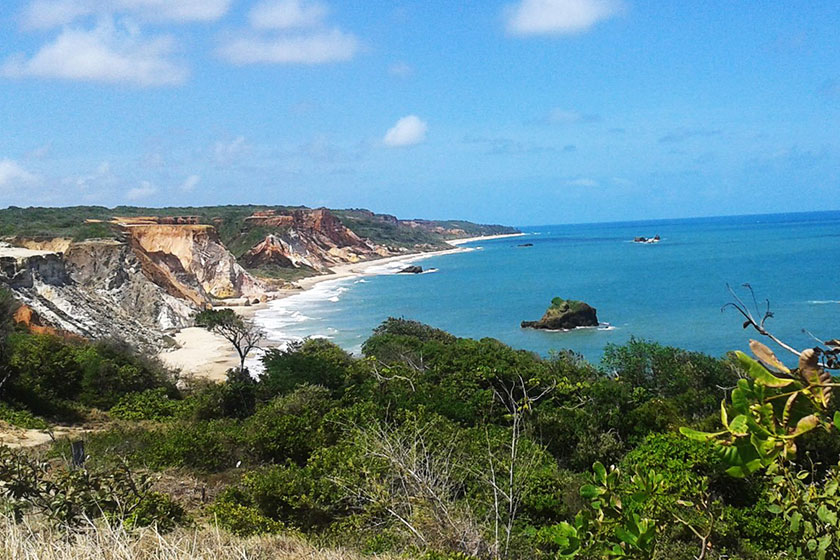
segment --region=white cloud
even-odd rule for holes
[[[38,181],[39,177],[25,169],[16,162],[10,159],[0,159],[0,189],[6,189],[21,185],[34,183]]]
[[[352,34],[345,32],[337,27],[327,27],[325,20],[329,11],[326,5],[318,0],[261,0],[249,13],[250,30],[246,33],[228,37],[217,49],[218,56],[233,64],[239,65],[252,64],[307,64],[311,65],[345,61],[352,59],[361,49],[360,41]]]
[[[359,41],[351,34],[345,33],[337,29],[329,31],[293,36],[281,36],[268,38],[254,37],[245,37],[232,40],[221,47],[218,52],[225,59],[234,64],[241,65],[259,63],[294,64],[319,64],[351,60],[360,49]]]
[[[49,29],[70,24],[80,18],[91,16],[107,16],[117,14],[125,14],[147,21],[171,21],[175,22],[214,21],[225,15],[233,0],[34,0],[23,10],[22,23],[26,29]]]
[[[249,13],[248,20],[255,29],[275,29],[308,28],[319,26],[328,14],[328,9],[322,2],[302,0],[264,0],[254,6]]]
[[[404,78],[409,77],[413,74],[413,68],[405,62],[399,62],[392,64],[389,68],[389,73],[393,76],[400,77]]]
[[[426,122],[414,115],[409,115],[398,120],[396,124],[388,130],[384,137],[383,141],[387,146],[398,147],[409,146],[419,144],[425,140],[428,127]]]
[[[201,176],[194,174],[186,178],[184,182],[180,185],[180,190],[186,192],[192,192],[201,180]]]
[[[570,186],[581,187],[596,187],[600,184],[596,180],[589,178],[583,177],[567,181],[566,184]]]
[[[600,21],[613,17],[623,10],[623,2],[619,0],[521,0],[516,4],[509,7],[507,13],[507,31],[515,35],[570,34],[585,31]]]
[[[239,136],[230,142],[217,141],[213,147],[213,156],[217,165],[230,165],[241,155],[249,149],[244,136]]]
[[[139,200],[157,194],[158,188],[148,181],[141,181],[140,186],[130,189],[126,194],[126,199],[134,201]]]
[[[35,77],[111,83],[126,83],[145,87],[180,84],[186,79],[188,72],[184,67],[168,59],[173,47],[173,40],[169,37],[143,38],[136,29],[118,29],[107,19],[91,30],[64,28],[55,41],[42,47],[40,51],[28,59],[22,53],[8,58],[0,68],[0,73],[8,77]]]

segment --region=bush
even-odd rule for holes
[[[169,532],[177,526],[188,525],[192,521],[182,506],[167,494],[156,492],[149,492],[139,501],[134,509],[124,518],[123,523],[126,528],[131,529],[140,527],[155,526],[160,533]]]
[[[319,385],[328,389],[334,394],[338,394],[344,385],[348,370],[353,362],[352,357],[342,349],[325,339],[309,339],[301,343],[290,344],[288,350],[272,349],[268,350],[263,359],[266,371],[260,379],[259,394],[264,401],[276,396],[287,394],[300,385]]]
[[[237,536],[246,536],[278,533],[284,530],[283,524],[268,518],[263,515],[255,508],[242,505],[235,502],[220,500],[208,507],[207,511],[214,516],[219,525]]]
[[[172,420],[184,406],[184,402],[170,398],[167,389],[162,387],[137,393],[129,393],[120,398],[119,402],[109,411],[113,417],[123,420],[138,421],[142,420],[163,421]]]
[[[330,399],[330,392],[323,387],[303,385],[288,395],[277,398],[257,411],[245,424],[244,431],[250,452],[262,461],[280,463],[290,460],[302,465],[306,462],[310,454],[320,443],[317,436],[323,417],[336,403]]]
[[[51,426],[47,421],[42,418],[35,416],[30,412],[26,410],[16,409],[5,403],[0,402],[0,421],[6,422],[11,425],[26,429],[47,429]]]

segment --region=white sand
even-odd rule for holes
[[[161,352],[158,356],[167,366],[180,370],[184,375],[216,381],[225,381],[227,369],[239,366],[239,358],[231,344],[220,336],[198,327],[181,329],[174,337],[179,345],[178,349]],[[429,252],[411,253],[355,263],[336,266],[332,268],[333,274],[322,275],[304,278],[295,283],[302,289],[281,290],[271,294],[273,299],[285,298],[311,288],[320,282],[352,277],[367,276],[378,274],[367,271],[372,267],[394,262],[419,260],[435,256],[462,252],[467,250],[457,246],[469,242],[521,236],[525,234],[519,233],[457,239],[447,241],[454,248]],[[267,303],[238,307],[226,307],[245,317],[252,317],[257,310],[267,308]],[[269,346],[272,341],[265,341]]]
[[[222,337],[199,327],[191,327],[180,330],[174,337],[180,346],[178,349],[162,352],[157,356],[169,367],[180,370],[184,374],[192,377],[208,379],[214,381],[225,381],[227,369],[240,366],[238,356],[230,343]]]
[[[467,238],[463,238],[451,240],[448,241],[449,244],[457,246],[468,243],[476,241],[480,241],[498,239],[516,237],[520,237],[526,235],[525,233],[516,233],[512,234],[502,234],[486,236],[482,236]]]

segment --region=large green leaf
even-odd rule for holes
[[[742,352],[739,351],[735,353],[739,362],[745,369],[750,377],[754,379],[757,384],[763,385],[768,387],[779,388],[792,384],[793,380],[776,377],[757,361],[751,358]]]
[[[679,430],[683,435],[693,440],[705,442],[727,433],[728,432],[724,431],[714,433],[704,432],[696,430],[686,427],[680,427]]]
[[[746,415],[741,414],[734,418],[729,426],[729,431],[733,434],[737,436],[745,436],[748,434],[749,428],[748,420]]]

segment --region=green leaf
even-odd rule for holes
[[[586,484],[580,487],[580,495],[587,499],[593,499],[598,497],[604,494],[606,490],[600,487],[590,484]]]
[[[729,427],[731,433],[737,436],[744,436],[748,435],[748,421],[746,415],[740,414],[734,418]]]
[[[685,427],[680,427],[679,430],[683,435],[691,439],[704,442],[722,435],[727,433],[724,431],[714,433],[704,432]]]
[[[749,411],[749,401],[755,398],[752,390],[749,386],[749,382],[744,379],[739,379],[736,388],[732,391],[731,400],[733,409],[742,414],[747,414]]]
[[[737,359],[746,370],[749,376],[753,378],[757,384],[777,388],[784,387],[791,384],[794,380],[790,379],[785,379],[776,377],[757,361],[751,358],[739,350],[736,354]]]
[[[607,481],[606,470],[604,466],[601,462],[596,462],[593,466],[593,470],[597,481],[605,485]]]
[[[829,509],[823,504],[818,508],[817,512],[817,516],[822,522],[827,524],[836,525],[837,521],[837,514]]]
[[[839,430],[840,430],[840,411],[836,411],[833,418],[833,422],[835,427]]]
[[[725,404],[726,404],[725,399],[721,401],[720,409],[721,411],[721,421],[724,428],[729,429],[728,416]]]
[[[819,423],[819,418],[814,414],[810,415],[800,419],[797,423],[795,429],[791,435],[787,437],[794,438],[807,432],[817,427]]]
[[[615,535],[623,542],[627,544],[635,547],[638,541],[638,537],[626,529],[622,527],[616,527],[615,531]]]
[[[802,520],[802,515],[798,512],[794,512],[790,517],[790,527],[792,532],[797,533],[799,532],[800,524],[801,518]]]

